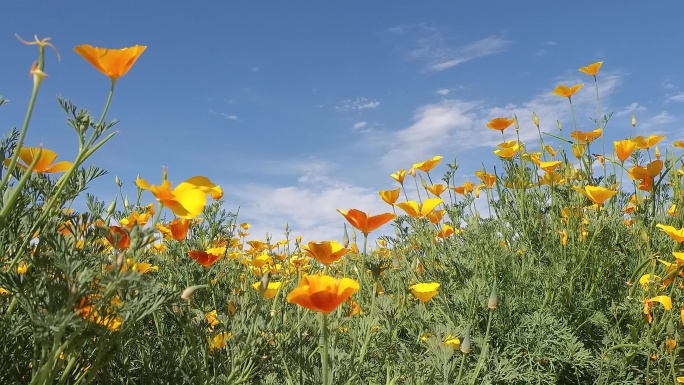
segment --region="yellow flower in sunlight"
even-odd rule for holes
[[[205,314],[205,317],[208,323],[213,327],[217,326],[220,322],[217,317],[217,311],[215,310],[213,310]]]
[[[260,291],[263,296],[269,299],[274,298],[281,286],[283,282],[275,281],[269,281],[267,286],[265,290],[261,291],[262,283],[258,281],[251,286],[258,291]]]
[[[424,186],[427,191],[438,197],[445,191],[447,190],[447,186],[443,184],[439,183],[431,186]]]
[[[543,177],[540,181],[540,184],[543,184],[551,186],[554,185],[558,186],[559,185],[565,184],[567,181],[563,176],[562,174],[555,172],[551,172],[549,173],[545,173]]]
[[[446,212],[446,210],[433,210],[433,211],[429,213],[426,217],[430,222],[436,225],[437,224],[441,221],[443,217]]]
[[[178,241],[183,241],[187,236],[188,231],[191,221],[188,219],[180,219],[176,218],[170,222],[165,226],[161,224],[157,223],[157,228],[161,233],[174,239]]]
[[[43,149],[36,147],[22,147],[19,151],[19,159],[25,164],[17,163],[17,166],[25,170],[32,164],[39,152],[40,152],[40,157],[33,171],[38,174],[63,172],[69,169],[72,165],[72,163],[68,161],[61,161],[53,164],[57,156],[55,152],[48,149]],[[9,165],[11,159],[5,159],[5,165]]]
[[[441,229],[437,234],[437,238],[445,239],[452,235],[453,235],[454,231],[453,227],[449,225],[445,224],[444,223]]]
[[[457,338],[452,335],[447,335],[444,339],[442,343],[445,347],[450,347],[455,350],[456,350],[460,349],[461,341]]]
[[[350,306],[350,309],[348,313],[347,312],[347,317],[350,317],[356,315],[363,315],[364,313],[363,309],[354,299],[350,298],[345,302]]]
[[[515,119],[511,119],[504,117],[499,117],[491,120],[487,123],[486,124],[487,127],[493,130],[497,130],[502,132],[515,122]]]
[[[660,229],[668,235],[674,240],[677,242],[684,242],[684,228],[680,229],[677,229],[672,226],[665,225],[661,224],[657,224],[656,227]]]
[[[135,184],[140,188],[152,192],[159,201],[166,207],[170,209],[178,216],[182,218],[191,219],[201,214],[206,204],[206,194],[211,194],[215,199],[219,199],[222,195],[222,190],[205,177],[201,176],[195,176],[181,183],[173,189],[164,174],[164,177],[161,185],[149,185],[147,181],[138,177]]]
[[[586,145],[584,144],[573,144],[572,146],[573,156],[574,154],[575,158],[580,159],[583,155],[586,149]]]
[[[329,265],[339,260],[343,256],[351,250],[344,247],[336,241],[327,241],[319,242],[311,241],[306,245],[302,245],[301,247],[305,254],[313,258],[326,265]]]
[[[556,87],[552,93],[559,96],[571,98],[577,91],[583,87],[583,84],[575,84],[574,86],[570,87],[564,85],[560,85]]]
[[[403,185],[404,179],[405,179],[406,171],[407,170],[403,169],[398,171],[397,172],[397,173],[389,175],[394,179],[394,180]]]
[[[372,216],[356,209],[352,209],[348,211],[338,209],[336,210],[347,219],[351,225],[366,235],[390,221],[397,217],[396,215],[389,213],[385,213],[378,215]]]
[[[223,349],[225,346],[225,342],[231,338],[232,337],[232,333],[223,331],[217,334],[212,338],[209,341],[209,347],[210,351],[212,351],[216,349]]]
[[[287,301],[291,303],[295,303],[308,309],[326,314],[330,313],[342,303],[348,299],[359,290],[359,283],[353,279],[347,278],[337,279],[333,277],[325,275],[306,275],[301,278],[298,286],[287,295]]]
[[[383,190],[379,192],[379,194],[383,201],[391,205],[395,203],[397,201],[400,194],[400,190],[398,187],[397,189],[391,190]]]
[[[488,188],[492,188],[494,185],[496,181],[496,176],[487,172],[480,171],[476,171],[475,174],[485,185]]]
[[[158,271],[159,269],[160,268],[149,263],[141,262],[133,263],[133,259],[128,257],[127,261],[127,265],[131,265],[132,263],[131,270],[135,271],[141,274],[144,274],[151,271]]]
[[[442,156],[436,156],[431,159],[418,163],[413,164],[413,169],[422,170],[420,171],[428,172],[434,168],[437,164],[441,162]]]
[[[598,129],[591,131],[584,132],[580,131],[574,131],[570,133],[570,137],[575,139],[581,143],[590,143],[595,140],[599,138],[602,134],[602,129],[598,128]]]
[[[655,160],[644,167],[642,166],[634,166],[627,172],[632,180],[641,180],[655,177],[662,171],[663,165],[663,160]]]
[[[548,145],[546,145],[545,144],[544,149],[552,158],[556,156],[557,155],[557,151],[554,150],[552,146]]]
[[[222,247],[223,251],[217,250],[220,248],[213,248],[206,251],[194,250],[190,250],[187,252],[190,257],[191,258],[201,265],[205,267],[209,267],[215,263],[223,254],[225,252],[225,248]]]
[[[74,48],[74,51],[84,58],[103,74],[113,79],[121,77],[127,73],[141,54],[145,51],[146,47],[139,45],[118,49],[99,48],[84,44]]]
[[[664,295],[653,297],[649,299],[644,299],[644,303],[648,303],[657,302],[662,304],[666,311],[667,310],[671,310],[672,308],[672,301],[670,297],[665,295]]]
[[[563,231],[558,231],[558,233],[560,236],[561,240],[561,244],[564,246],[566,246],[568,241],[568,236],[566,230],[561,230]]]
[[[680,140],[676,140],[678,141],[673,142],[673,146],[679,148],[684,148],[684,141]]]
[[[648,149],[654,146],[663,139],[666,137],[663,135],[651,135],[646,138],[642,136],[638,136],[633,138],[632,140],[635,144],[637,148],[642,149]]]
[[[427,302],[436,295],[438,294],[438,289],[441,284],[434,282],[430,283],[421,283],[415,284],[409,287],[410,290],[414,296],[424,302]]]
[[[432,210],[440,204],[444,202],[441,198],[431,198],[427,199],[419,206],[417,202],[413,201],[409,201],[396,204],[396,206],[400,208],[406,212],[410,216],[416,218],[422,218],[429,214]]]
[[[588,65],[588,66],[583,67],[579,68],[579,71],[591,76],[596,76],[599,70],[603,63],[603,61],[599,61]]]
[[[628,139],[618,141],[614,141],[614,146],[617,157],[624,163],[631,155],[636,145],[635,141]]]
[[[554,172],[557,167],[563,162],[560,161],[542,161],[538,163],[538,166],[543,170],[548,173],[550,173]]]
[[[593,202],[598,205],[600,205],[618,193],[618,191],[610,189],[605,188],[600,186],[589,186],[589,185],[582,188],[573,186],[573,190],[574,189],[579,192]]]
[[[468,181],[465,181],[463,185],[454,187],[452,189],[457,193],[461,195],[465,195],[469,194],[473,191],[476,186],[472,183]]]
[[[520,143],[516,140],[512,140],[510,141],[504,142],[497,145],[500,149],[493,151],[493,153],[503,158],[510,158],[516,155],[521,148]]]
[[[670,208],[667,210],[667,214],[673,217],[676,217],[678,213],[677,209],[677,205],[676,204],[672,204]]]
[[[28,266],[25,261],[20,261],[16,269],[17,274],[20,275],[24,275],[28,270]]]

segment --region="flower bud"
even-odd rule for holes
[[[539,127],[539,120],[535,112],[533,112],[533,122],[538,129]]]
[[[189,301],[194,292],[198,289],[208,287],[208,285],[194,285],[196,286],[191,286],[186,288],[182,293],[181,295],[181,299],[188,301]]]
[[[469,354],[471,346],[471,342],[469,332],[469,330],[466,330],[465,335],[461,343],[460,347],[460,351],[465,354]]]
[[[495,310],[498,304],[498,295],[497,291],[496,282],[495,282],[492,288],[492,290],[490,296],[488,300],[488,305],[487,305],[490,310]]]
[[[115,198],[110,204],[107,209],[107,216],[110,217],[113,215],[116,208],[116,206],[117,198]]]
[[[117,176],[115,178],[115,182],[118,187],[121,188],[122,186],[121,180],[120,179],[117,174]]]
[[[632,116],[631,123],[634,128],[636,125],[636,119],[634,113]]]

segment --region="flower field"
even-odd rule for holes
[[[657,135],[637,135],[638,118],[616,123],[602,110],[599,89],[602,61],[579,68],[587,84],[563,85],[548,91],[567,101],[571,122],[541,122],[536,115],[495,117],[481,129],[501,132],[501,142],[493,151],[498,161],[477,170],[463,170],[439,155],[387,172],[397,188],[379,192],[377,200],[387,202],[386,212],[370,213],[363,207],[340,207],[340,240],[314,240],[285,231],[261,240],[250,235],[250,224],[240,220],[210,174],[193,176],[178,183],[173,169],[138,177],[127,192],[118,178],[110,196],[98,197],[85,192],[90,182],[110,172],[88,163],[93,152],[107,152],[107,142],[116,135],[108,113],[117,85],[144,52],[145,46],[111,49],[80,45],[67,54],[82,56],[112,84],[101,115],[92,115],[64,98],[58,99],[79,149],[75,159],[64,159],[47,147],[31,147],[24,144],[42,83],[48,79],[49,63],[60,54],[48,39],[19,40],[38,53],[30,72],[33,83],[25,121],[0,138],[0,379],[9,384],[684,384],[684,252],[680,245],[684,240],[684,141]],[[596,93],[596,116],[576,119],[572,97],[579,92]],[[519,132],[537,131],[539,142],[522,143]],[[606,130],[624,132],[622,140],[605,141]],[[456,171],[471,175],[470,181],[455,185]],[[85,202],[86,210],[74,211],[75,202]]]

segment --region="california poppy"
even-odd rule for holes
[[[400,193],[400,189],[395,189],[393,190],[384,190],[379,192],[379,194],[383,201],[391,205],[395,203],[396,202],[398,198]]]
[[[577,187],[572,188],[576,190],[596,204],[599,205],[603,203],[618,193],[618,191],[610,189],[605,188],[600,186],[590,186],[588,185],[583,188]]]
[[[680,229],[677,229],[672,226],[665,225],[661,224],[657,224],[656,227],[660,229],[668,235],[674,240],[679,243],[684,242],[684,228]]]
[[[337,279],[333,277],[325,275],[306,275],[301,279],[297,288],[296,288],[287,295],[287,301],[291,303],[295,303],[308,309],[326,314],[330,313],[359,290],[359,283],[353,279],[347,278]]]
[[[401,170],[397,171],[397,173],[389,175],[393,178],[393,179],[397,181],[398,183],[403,184],[405,178],[406,172],[405,168]]]
[[[252,285],[253,288],[259,291],[265,297],[269,299],[274,298],[281,286],[283,282],[273,281],[269,281],[267,285],[265,290],[262,289],[262,282],[257,282]]]
[[[414,164],[413,165],[412,169],[420,170],[425,172],[429,172],[432,169],[439,163],[441,162],[442,156],[436,156],[431,159],[426,160],[422,162]]]
[[[339,260],[343,256],[351,250],[344,247],[336,241],[327,241],[319,242],[311,241],[306,245],[302,245],[301,247],[305,254],[313,258],[326,265],[329,265]]]
[[[563,97],[566,97],[571,98],[577,91],[583,87],[583,84],[576,84],[575,86],[569,87],[564,85],[560,85],[555,88],[553,92],[553,94]]]
[[[599,61],[588,65],[588,66],[583,67],[579,68],[579,71],[591,76],[596,76],[599,70],[603,63],[603,61]]]
[[[40,157],[33,171],[39,174],[46,173],[52,173],[63,172],[69,169],[72,165],[72,163],[68,161],[61,161],[54,164],[53,163],[57,156],[55,152],[48,149],[43,149],[36,147],[22,147],[19,151],[19,157],[25,164],[17,163],[17,166],[25,170],[31,165],[40,151]],[[10,159],[4,161],[7,166],[10,162]]]
[[[139,45],[118,49],[98,48],[85,44],[74,48],[74,51],[80,55],[93,65],[98,70],[107,76],[113,79],[117,79],[127,73],[138,58],[145,50],[146,46]]]
[[[356,209],[352,209],[348,211],[338,209],[336,210],[347,219],[351,225],[366,235],[392,220],[396,218],[396,215],[389,213],[385,213],[378,215],[372,216]]]
[[[161,185],[151,185],[145,180],[138,177],[136,184],[139,188],[147,190],[153,193],[158,200],[165,206],[172,210],[178,217],[189,219],[196,217],[202,212],[206,204],[206,193],[211,194],[214,199],[219,199],[223,193],[219,186],[214,185],[207,177],[197,176],[189,179],[181,183],[173,189],[171,189],[171,183],[164,177]]]
[[[624,163],[628,159],[632,153],[636,145],[635,141],[628,139],[618,141],[614,141],[614,146],[617,157]]]
[[[188,255],[198,263],[205,267],[209,267],[215,263],[220,257],[223,253],[219,253],[212,249],[206,251],[194,250],[189,250]]]
[[[431,283],[420,283],[410,286],[409,288],[414,296],[424,302],[427,302],[436,295],[438,294],[438,289],[441,284],[434,282]]]
[[[109,233],[106,237],[107,241],[114,247],[118,249],[127,249],[130,245],[130,238],[127,231],[123,228],[118,226],[109,226]]]
[[[413,201],[409,201],[396,204],[396,206],[400,208],[406,212],[410,216],[417,218],[422,218],[429,214],[436,207],[440,204],[444,202],[441,198],[430,198],[423,201],[420,207],[417,202]]]
[[[656,145],[660,141],[666,137],[663,135],[651,135],[646,138],[642,136],[637,136],[632,139],[634,142],[636,147],[640,149],[647,149]]]
[[[438,197],[445,191],[447,190],[447,187],[443,184],[439,183],[431,186],[425,185],[425,189],[434,195]]]
[[[492,119],[485,125],[489,128],[493,130],[497,130],[502,132],[515,122],[515,119],[511,119],[504,117],[499,117],[497,118]]]

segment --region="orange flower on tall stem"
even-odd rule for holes
[[[391,205],[392,205],[397,201],[400,194],[400,189],[398,188],[399,189],[389,190],[383,190],[379,192],[379,194],[383,201]]]
[[[600,205],[618,193],[618,191],[598,186],[585,186],[584,188],[576,187],[572,188],[579,192],[593,202],[598,205]]]
[[[579,71],[588,75],[593,76],[595,77],[603,63],[603,61],[599,61],[588,65],[588,66],[583,67],[579,68]]]
[[[583,87],[583,84],[576,84],[575,86],[569,87],[564,85],[560,85],[555,88],[553,92],[553,94],[563,97],[566,97],[570,99],[577,91]]]
[[[57,156],[55,152],[48,149],[42,149],[38,147],[22,147],[19,151],[18,157],[26,164],[17,163],[17,167],[27,170],[29,165],[31,165],[40,151],[40,157],[33,171],[38,174],[63,172],[69,169],[72,165],[72,163],[68,161],[61,161],[53,164]],[[4,164],[9,165],[11,159],[5,159]]]
[[[385,213],[378,215],[372,216],[356,209],[352,209],[348,211],[338,209],[336,210],[347,219],[351,225],[366,235],[392,220],[396,218],[396,215],[389,213]]]
[[[614,141],[614,146],[616,154],[618,158],[623,163],[630,157],[637,143],[629,139],[618,141]]]
[[[211,248],[206,251],[194,250],[189,250],[188,255],[198,263],[205,267],[209,267],[215,263],[223,254],[225,252],[225,248]]]
[[[396,206],[400,208],[406,212],[410,216],[417,218],[422,218],[429,214],[436,207],[440,204],[444,202],[441,198],[431,198],[426,200],[420,205],[414,201],[409,201],[396,204]]]
[[[515,122],[515,119],[511,119],[504,117],[500,117],[492,119],[485,125],[489,128],[489,129],[501,131],[502,132]]]
[[[412,169],[419,170],[426,172],[428,172],[432,169],[439,163],[441,162],[442,156],[436,156],[431,159],[426,160],[422,162],[413,164],[413,165]]]
[[[74,48],[74,51],[84,58],[102,73],[114,80],[124,76],[130,69],[139,57],[145,51],[146,46],[137,45],[120,49],[99,48],[84,44]]]
[[[337,279],[333,277],[325,275],[305,275],[300,281],[298,287],[291,291],[287,296],[287,301],[299,305],[308,309],[326,314],[331,312],[348,299],[359,290],[359,283],[353,279],[347,278]]]
[[[201,176],[195,176],[181,183],[172,190],[171,185],[166,178],[166,172],[165,170],[161,186],[151,185],[144,179],[138,178],[135,183],[139,188],[147,190],[153,193],[158,200],[165,206],[170,209],[178,216],[182,218],[191,219],[196,217],[201,214],[206,204],[206,194],[210,194],[215,199],[221,199],[223,192],[220,187],[212,183],[208,178]]]
[[[351,250],[344,247],[336,241],[327,241],[319,242],[311,241],[306,245],[302,245],[301,247],[305,254],[314,258],[325,265],[329,265],[339,260],[343,256]]]

